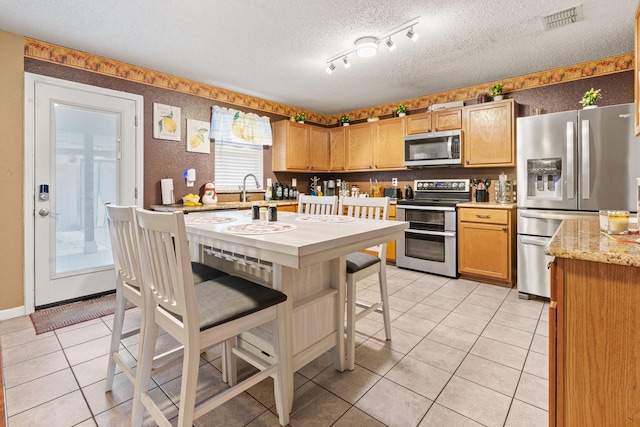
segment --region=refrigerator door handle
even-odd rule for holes
[[[589,199],[590,195],[590,173],[589,169],[590,161],[589,153],[590,143],[590,124],[589,120],[584,119],[581,123],[581,133],[582,155],[581,181],[582,195],[582,199]]]
[[[575,139],[574,134],[574,122],[567,122],[566,132],[567,146],[567,160],[565,176],[566,176],[567,195],[567,199],[572,199],[575,197],[574,190],[575,186],[574,181],[575,168],[574,163],[574,143]]]
[[[523,244],[531,244],[533,245],[546,247],[551,240],[551,238],[543,238],[527,236],[522,236],[521,234],[520,239]]]

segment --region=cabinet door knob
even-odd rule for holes
[[[437,132],[439,130],[436,126],[435,131]]]
[[[466,160],[466,164],[469,164],[469,160]]]
[[[432,131],[431,130],[429,127],[427,130],[428,133]]]
[[[506,227],[502,227],[502,230],[506,232],[507,230],[508,232],[508,228],[505,226]]]

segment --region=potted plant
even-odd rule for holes
[[[407,111],[407,108],[405,103],[403,102],[397,106],[396,111],[399,117],[405,116]]]
[[[343,126],[348,126],[350,122],[350,118],[348,114],[342,114],[340,117],[340,122],[341,122]]]
[[[582,98],[579,102],[583,105],[583,108],[593,108],[597,107],[597,103],[602,97],[599,89],[595,90],[592,88],[584,94]]]
[[[303,112],[298,112],[295,117],[295,120],[299,123],[304,123],[304,122],[306,118],[306,114]]]
[[[503,84],[499,83],[497,83],[492,86],[490,93],[491,96],[493,97],[494,101],[498,101],[503,99],[504,98],[503,91]]]

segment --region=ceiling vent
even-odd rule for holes
[[[541,18],[543,26],[545,30],[549,30],[557,28],[577,22],[583,20],[582,5],[580,5],[562,10]]]

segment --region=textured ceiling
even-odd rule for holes
[[[345,0],[248,0],[244,1],[202,0],[95,0],[0,0],[0,29],[5,31],[282,103],[304,110],[325,114],[333,114],[378,105],[631,52],[633,48],[633,22],[637,0],[397,0],[391,1]],[[414,29],[421,37],[414,43],[401,33],[392,38],[398,48],[390,53],[383,43],[373,58],[350,56],[351,68],[346,70],[338,60],[334,74],[326,74],[326,60],[351,49],[356,39],[366,36],[380,37],[416,17],[421,17]],[[539,17],[582,3],[584,20],[565,27],[544,31]]]

